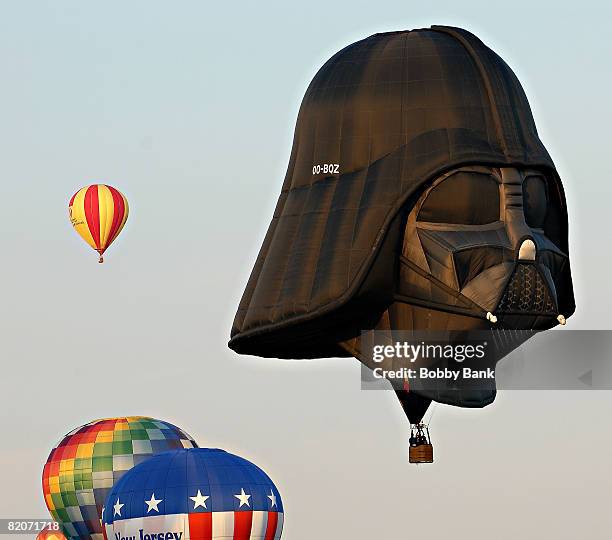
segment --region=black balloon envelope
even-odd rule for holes
[[[282,358],[356,357],[369,367],[374,367],[363,341],[368,332],[515,332],[492,356],[492,364],[535,332],[563,324],[575,309],[569,260],[567,207],[560,177],[537,132],[527,98],[515,74],[501,58],[470,32],[457,28],[437,26],[427,29],[376,34],[342,49],[324,64],[308,87],[299,112],[288,169],[274,215],[236,314],[229,344],[237,353]],[[419,423],[431,400],[466,407],[483,407],[495,399],[495,381],[474,388],[453,384],[433,389],[396,387],[397,393],[411,423]]]

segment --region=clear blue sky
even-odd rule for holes
[[[376,32],[448,24],[471,29],[511,65],[526,89],[541,136],[564,179],[570,209],[571,245],[578,309],[572,328],[610,328],[612,254],[597,247],[609,237],[612,105],[610,8],[600,2],[383,1],[235,2],[104,1],[0,1],[0,196],[1,294],[0,298],[2,427],[0,517],[46,517],[40,484],[42,466],[52,445],[67,431],[93,418],[129,414],[153,415],[179,424],[206,446],[220,446],[253,460],[269,472],[283,494],[287,513],[285,539],[395,539],[422,532],[428,538],[600,538],[610,528],[609,495],[612,488],[608,392],[503,392],[492,407],[472,412],[438,406],[434,424],[437,462],[432,468],[407,465],[407,424],[391,393],[360,391],[358,363],[350,360],[287,362],[238,357],[225,347],[233,315],[271,215],[287,164],[296,114],[306,85],[325,60],[343,46]],[[67,200],[78,188],[98,180],[118,186],[131,202],[130,220],[102,266],[72,230],[67,217]]]

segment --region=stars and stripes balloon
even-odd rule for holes
[[[128,202],[124,195],[114,188],[103,184],[95,184],[83,188],[73,195],[69,203],[69,217],[74,228],[81,237],[95,250],[99,253],[99,262],[103,263],[103,255],[105,251],[117,237],[123,228],[128,216]]]
[[[147,417],[120,417],[93,421],[74,430],[65,436],[51,452],[44,467],[42,481],[45,502],[53,518],[61,527],[62,531],[68,539],[91,540],[102,540],[101,514],[106,497],[116,481],[128,470],[157,454],[172,450],[197,446],[194,440],[178,427],[166,422]]]
[[[115,484],[106,501],[103,517],[103,524],[107,540],[272,540],[281,538],[283,522],[283,507],[280,495],[272,480],[258,467],[245,459],[218,449],[196,448],[168,452],[154,457],[130,470]]]

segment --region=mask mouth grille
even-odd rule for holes
[[[556,310],[554,298],[547,283],[534,264],[518,264],[507,287],[500,301],[496,311],[507,313],[520,313],[555,314]]]

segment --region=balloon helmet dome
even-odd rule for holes
[[[384,331],[544,330],[565,322],[575,309],[569,259],[567,206],[561,179],[540,138],[523,88],[508,64],[474,35],[460,28],[435,26],[424,29],[376,34],[345,47],[326,62],[309,85],[299,111],[288,169],[273,217],[236,314],[228,346],[239,353],[282,358],[355,357],[371,368],[371,358],[363,348],[363,332]],[[422,416],[430,400],[476,408],[494,401],[495,381],[475,392],[465,389],[413,390],[410,400],[400,389],[398,395],[410,419]],[[519,333],[493,356],[493,363],[529,337]]]

